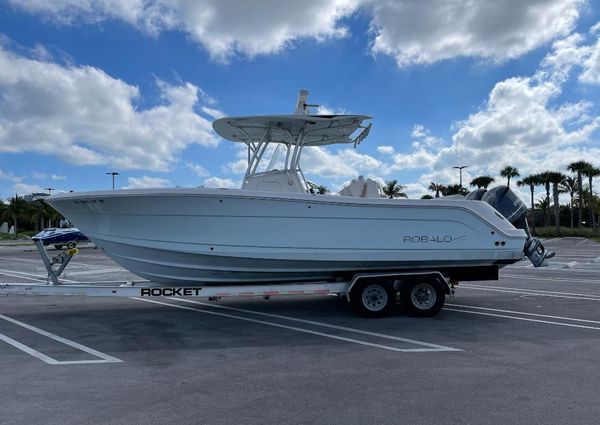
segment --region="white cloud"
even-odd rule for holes
[[[443,142],[442,139],[431,134],[430,130],[426,128],[421,124],[415,124],[412,131],[411,135],[413,140],[412,147],[417,148],[433,148],[440,147]]]
[[[44,173],[38,172],[33,172],[31,177],[37,180],[46,180],[48,179],[48,175]]]
[[[54,181],[65,180],[68,178],[66,176],[54,174],[49,175],[45,173],[39,172],[33,172],[31,176],[33,179],[40,180],[50,180]]]
[[[554,105],[555,100],[561,92],[561,86],[549,80],[533,78],[511,78],[497,83],[491,93],[486,107],[481,111],[471,115],[453,136],[454,146],[443,151],[439,162],[448,165],[448,158],[457,164],[460,157],[465,164],[487,164],[493,169],[499,170],[506,162],[534,172],[551,167],[557,167],[568,163],[569,159],[563,155],[561,163],[549,163],[547,160],[553,152],[559,151],[571,146],[580,145],[589,141],[592,134],[600,125],[600,117],[592,117],[590,113],[591,105],[588,101],[571,104]]]
[[[392,146],[387,146],[383,145],[385,146],[379,146],[377,147],[377,151],[381,154],[386,155],[390,155],[394,153],[394,147]]]
[[[200,109],[207,115],[216,120],[225,116],[224,112],[214,108],[206,107],[208,106],[204,106]]]
[[[367,154],[360,153],[355,149],[342,149],[336,155],[340,160],[354,168],[360,171],[365,171],[378,169],[382,166],[382,162],[374,158]]]
[[[579,8],[584,4],[584,0],[516,0],[476,1],[434,0],[412,1],[381,0],[372,2],[373,19],[370,25],[373,35],[372,52],[393,56],[400,67],[416,64],[428,64],[457,57],[470,57],[490,59],[494,61],[501,61],[517,57],[558,37],[569,34],[579,17]]]
[[[204,180],[204,187],[215,188],[239,188],[240,184],[230,179],[226,179],[217,177],[210,177]]]
[[[13,185],[10,191],[10,196],[14,196],[14,194],[18,194],[20,196],[28,195],[34,193],[49,193],[42,186],[34,184],[29,184],[22,182],[18,182]]]
[[[558,73],[560,77],[565,78],[573,67],[579,67],[581,70],[578,80],[583,83],[590,84],[600,84],[600,22],[594,25],[590,31],[592,40],[589,44],[585,44],[586,38],[582,34],[575,33],[561,40],[556,41],[553,45],[553,51],[544,58],[543,65],[553,73]]]
[[[176,0],[132,1],[104,0],[65,0],[49,2],[41,0],[9,0],[13,6],[32,13],[38,13],[62,24],[73,24],[83,22],[93,23],[109,19],[120,19],[150,34],[156,34],[161,31],[176,30],[185,32],[191,39],[201,44],[214,59],[226,60],[235,53],[251,56],[279,52],[298,39],[311,38],[320,41],[330,38],[344,37],[348,30],[339,24],[339,20],[353,13],[358,5],[358,1],[348,0],[265,1],[211,0],[185,1]]]
[[[234,174],[238,174],[245,173],[246,170],[248,166],[248,162],[247,158],[242,158],[235,161],[227,163],[224,168],[224,171],[233,173]]]
[[[336,153],[331,153],[328,149],[320,147],[310,147],[304,149],[302,154],[301,165],[305,173],[323,177],[335,178],[354,177],[362,173],[376,169],[382,166],[382,163],[376,159],[366,154],[361,154],[352,149],[342,149]]]
[[[128,177],[128,184],[124,189],[152,188],[165,187],[170,185],[170,181],[167,179],[156,177],[152,177],[144,175],[139,177]]]
[[[349,113],[346,110],[342,108],[338,108],[330,107],[326,105],[319,105],[318,107],[314,108],[315,109],[309,112],[315,115],[345,115]]]
[[[187,163],[186,161],[186,167],[192,171],[196,176],[201,177],[206,177],[210,175],[210,173],[203,167],[198,164],[193,163],[188,161]]]
[[[7,171],[0,169],[0,180],[6,180],[14,182],[18,182],[22,180],[22,177],[18,176],[16,176],[13,172]]]
[[[404,184],[405,188],[403,191],[407,196],[409,198],[418,199],[422,196],[428,193],[427,187],[419,182],[415,182],[417,183],[412,183]]]
[[[598,39],[594,45],[589,47],[589,54],[582,64],[583,70],[579,78],[580,81],[585,83],[592,84],[600,85],[600,37]],[[600,26],[600,22],[594,26],[594,33],[600,36]]]
[[[387,173],[400,170],[423,169],[432,168],[437,159],[437,155],[431,151],[423,148],[419,148],[411,153],[399,153],[393,156],[393,164],[389,169],[385,171]]]
[[[4,100],[0,105],[0,152],[34,152],[56,156],[69,163],[78,165],[99,164],[109,165],[121,169],[146,169],[160,171],[168,170],[176,161],[179,153],[189,145],[195,143],[207,146],[215,146],[218,142],[209,120],[197,114],[193,109],[199,98],[199,89],[190,83],[174,86],[161,81],[157,82],[163,101],[161,105],[141,111],[135,104],[140,95],[137,87],[108,75],[101,70],[90,66],[64,66],[54,63],[43,62],[15,54],[0,47],[0,97]]]
[[[324,40],[345,37],[349,31],[341,21],[359,11],[370,20],[371,49],[373,53],[393,56],[401,67],[413,64],[426,64],[457,57],[474,57],[499,61],[517,57],[571,31],[579,16],[579,9],[585,4],[585,0],[499,0],[492,2],[464,0],[307,0],[300,2],[293,0],[270,1],[208,0],[189,1],[177,0],[136,0],[128,1],[106,0],[8,0],[14,7],[27,12],[40,14],[46,18],[65,25],[100,22],[109,19],[121,20],[151,35],[155,35],[163,31],[183,31],[192,40],[203,46],[214,59],[225,61],[237,54],[252,56],[277,53],[293,45],[295,41],[303,39]]]
[[[539,70],[532,77],[514,77],[498,82],[491,91],[487,101],[479,111],[473,113],[461,122],[456,123],[451,146],[434,136],[423,126],[415,126],[412,133],[413,141],[411,152],[394,154],[394,163],[385,171],[389,173],[401,170],[420,168],[425,169],[417,182],[426,188],[430,182],[446,184],[458,184],[459,174],[452,166],[466,164],[470,167],[463,171],[463,183],[465,187],[471,179],[479,175],[488,174],[497,178],[497,184],[505,184],[505,179],[498,177],[500,169],[509,164],[518,168],[523,176],[547,170],[561,170],[566,173],[566,165],[572,161],[584,158],[597,158],[600,154],[600,144],[593,136],[600,127],[600,118],[594,110],[595,106],[592,102],[584,100],[572,103],[560,101],[560,96],[572,68],[571,59],[564,53],[580,42],[577,38],[569,37],[555,44],[553,52],[545,58]]]

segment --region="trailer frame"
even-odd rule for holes
[[[188,297],[205,298],[212,302],[227,297],[261,297],[266,300],[273,296],[312,295],[335,295],[352,303],[363,316],[380,317],[386,314],[397,299],[403,284],[408,285],[412,282],[429,282],[438,298],[454,294],[454,284],[439,271],[434,270],[414,271],[396,271],[369,273],[355,273],[349,280],[329,281],[315,281],[275,284],[209,285],[185,286],[165,286],[147,281],[114,281],[65,283],[60,280],[60,276],[73,258],[79,251],[76,247],[63,250],[60,254],[51,257],[40,239],[34,240],[35,245],[47,271],[46,284],[16,283],[0,284],[0,295],[45,295],[68,296],[117,297]],[[383,306],[369,307],[365,305],[364,286],[369,285],[370,291],[386,299]],[[427,310],[424,315],[434,315],[440,308],[432,314]]]

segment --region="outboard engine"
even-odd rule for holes
[[[528,236],[524,249],[524,254],[528,257],[535,267],[543,266],[544,260],[554,257],[555,253],[551,251],[546,251],[541,241],[531,235],[526,219],[526,215],[527,207],[515,193],[506,186],[498,186],[486,191],[483,189],[479,189],[470,193],[466,199],[479,199],[489,204],[493,207],[509,221],[515,227],[525,230]],[[480,190],[484,192],[479,195]],[[473,193],[473,197],[469,196]]]

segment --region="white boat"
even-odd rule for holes
[[[358,179],[338,195],[313,193],[301,170],[300,159],[304,148],[336,144],[357,145],[366,138],[371,126],[365,124],[371,117],[360,115],[307,115],[307,92],[301,91],[295,115],[281,115],[222,118],[214,122],[214,129],[225,139],[246,144],[248,151],[248,166],[241,189],[182,188],[117,190],[58,194],[48,198],[48,202],[65,216],[112,259],[133,273],[158,283],[172,285],[219,285],[235,283],[287,282],[321,280],[333,281],[347,278],[358,272],[369,272],[435,270],[452,280],[474,280],[497,279],[499,268],[522,259],[525,250],[537,266],[549,255],[540,243],[529,236],[526,228],[516,228],[512,223],[523,220],[523,206],[512,193],[504,191],[498,199],[510,208],[505,213],[510,221],[485,201],[455,199],[419,200],[381,198],[374,181]],[[267,154],[277,146],[269,167],[261,168]]]

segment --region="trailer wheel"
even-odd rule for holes
[[[55,244],[54,247],[55,249],[60,250],[64,247],[63,246],[62,244]]]
[[[396,298],[392,283],[386,282],[358,282],[352,290],[350,300],[355,310],[362,316],[372,318],[386,316],[391,310],[395,304]]]
[[[429,317],[434,316],[443,308],[445,301],[445,297],[446,291],[442,284],[436,280],[428,281],[413,281],[404,283],[400,289],[401,302],[411,315],[422,317]]]

